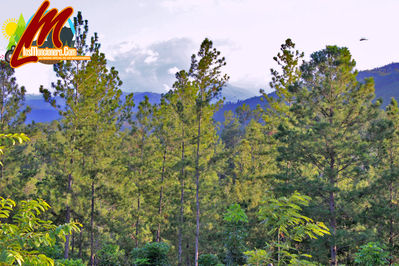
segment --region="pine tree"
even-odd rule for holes
[[[171,104],[167,101],[167,97],[163,96],[160,103],[156,108],[154,114],[155,125],[154,135],[158,138],[161,149],[161,155],[162,157],[160,166],[159,192],[158,217],[158,226],[156,232],[156,241],[161,243],[161,225],[166,225],[167,220],[163,217],[170,214],[170,207],[165,202],[171,203],[171,199],[165,198],[170,194],[170,190],[174,185],[173,179],[174,165],[179,161],[178,157],[180,151],[177,147],[179,143],[178,137],[178,120],[174,120],[174,110]]]
[[[367,202],[367,208],[363,208],[363,222],[371,228],[376,228],[378,240],[382,243],[388,246],[390,254],[390,265],[397,260],[397,255],[398,247],[395,243],[395,239],[398,235],[398,231],[395,225],[398,221],[397,217],[399,214],[396,207],[396,200],[399,190],[399,185],[397,178],[399,171],[398,159],[399,153],[399,108],[396,100],[392,98],[390,104],[386,107],[386,111],[381,114],[378,120],[374,121],[371,125],[368,134],[369,140],[373,148],[372,164],[369,175],[370,177],[359,194],[364,195],[361,200]],[[369,235],[373,236],[373,232],[369,232]],[[376,240],[371,237],[369,240]]]
[[[0,128],[1,132],[9,132],[10,130],[14,130],[19,126],[25,122],[26,116],[31,110],[29,106],[24,107],[26,90],[25,87],[19,87],[14,76],[15,71],[8,63],[4,61],[0,61],[0,87],[1,85],[0,94]]]
[[[27,115],[31,109],[29,106],[25,106],[25,97],[26,91],[25,87],[21,87],[17,84],[15,76],[14,77],[15,71],[6,61],[0,61],[0,130],[4,133],[14,133],[20,131],[27,130],[23,128]],[[15,176],[15,172],[17,172],[21,165],[20,161],[12,159],[22,153],[21,151],[25,150],[26,145],[6,150],[6,154],[0,154],[1,161],[8,160],[8,162],[1,165],[0,179],[1,181],[0,189],[5,193],[4,189],[7,185],[12,187],[16,185],[16,182],[24,184],[24,180],[18,180]],[[8,169],[4,169],[6,164]]]
[[[290,162],[288,173],[292,183],[294,176],[297,183],[296,188],[300,188],[304,193],[313,197],[319,197],[323,203],[318,206],[314,206],[315,210],[319,209],[321,217],[328,209],[329,223],[331,235],[330,241],[331,265],[338,265],[338,259],[337,246],[345,240],[337,237],[345,233],[341,227],[342,221],[337,219],[340,215],[343,206],[339,205],[343,195],[351,189],[351,182],[364,173],[363,160],[369,150],[364,134],[367,124],[375,118],[378,104],[374,105],[370,102],[374,97],[374,89],[373,82],[367,78],[363,84],[356,80],[355,62],[351,57],[348,49],[334,46],[327,46],[326,49],[313,53],[309,62],[304,62],[301,67],[301,79],[299,85],[289,88],[295,100],[291,105],[287,124],[280,124],[276,137],[283,144],[279,146],[279,160]]]
[[[188,73],[183,70],[176,74],[176,81],[173,86],[174,90],[169,91],[165,96],[167,101],[173,110],[173,118],[177,122],[176,129],[176,134],[179,145],[179,149],[178,154],[179,158],[175,168],[178,173],[178,178],[180,185],[179,189],[180,193],[179,201],[178,228],[178,265],[182,265],[184,256],[183,251],[183,241],[185,238],[187,242],[186,247],[188,248],[190,240],[185,235],[188,226],[187,225],[188,217],[185,217],[185,209],[189,202],[189,198],[186,192],[186,187],[190,187],[189,170],[187,169],[192,163],[193,152],[191,139],[193,139],[194,134],[193,130],[195,126],[195,115],[194,117],[197,95],[197,90],[189,81]],[[185,258],[189,257],[187,253]],[[186,253],[190,252],[186,250]]]
[[[119,88],[122,83],[118,77],[118,73],[114,68],[108,69],[105,55],[100,53],[97,33],[92,37],[90,45],[86,41],[88,29],[87,22],[83,20],[80,12],[74,20],[76,31],[76,44],[79,54],[91,54],[91,60],[87,62],[62,62],[53,66],[59,80],[53,85],[54,93],[51,93],[42,87],[41,90],[46,100],[58,109],[63,118],[60,125],[61,132],[66,144],[63,149],[69,165],[66,169],[66,197],[65,206],[67,223],[71,218],[72,211],[71,207],[74,200],[75,213],[80,213],[79,218],[87,219],[86,207],[90,208],[89,218],[90,246],[90,264],[94,266],[96,219],[96,212],[96,203],[102,188],[113,186],[112,182],[108,182],[107,177],[112,176],[114,157],[113,150],[117,141],[116,134],[122,125],[123,113],[131,102],[131,97],[127,97],[125,104],[121,103],[121,92]],[[69,244],[70,236],[68,236],[65,246],[65,258],[68,258],[70,246]],[[84,201],[77,204],[77,197]],[[71,185],[75,185],[76,193]],[[65,178],[60,181],[65,183]]]
[[[205,134],[201,131],[205,127],[201,123],[206,125],[207,121],[213,113],[215,109],[215,105],[210,102],[214,99],[217,98],[222,88],[228,80],[228,76],[221,73],[221,68],[226,64],[224,58],[220,58],[220,52],[213,48],[213,43],[206,38],[202,43],[197,56],[193,55],[191,59],[191,65],[189,73],[189,76],[193,78],[193,85],[198,91],[198,97],[196,103],[197,127],[196,144],[195,167],[196,191],[196,227],[195,250],[195,265],[198,265],[200,223],[200,200],[199,196],[200,182],[200,171],[201,143],[206,141]]]

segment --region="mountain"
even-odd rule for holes
[[[49,103],[45,102],[42,95],[32,95],[28,94],[25,98],[25,105],[29,105],[32,110],[27,116],[26,123],[31,123],[32,121],[39,122],[49,122],[60,118],[58,113]],[[145,96],[147,96],[152,104],[159,103],[161,98],[161,94],[149,92],[134,92],[134,98],[135,106],[133,110],[136,111],[140,102],[143,101]],[[129,94],[124,92],[121,99],[123,99],[126,94]]]
[[[399,63],[390,63],[392,64],[370,70],[360,71],[358,75],[358,80],[362,82],[365,78],[372,77],[375,82],[375,88],[376,98],[382,97],[383,101],[383,105],[385,106],[390,103],[390,98],[394,97],[399,101]],[[223,97],[225,97],[226,101],[222,108],[216,113],[214,117],[216,121],[221,122],[224,120],[224,112],[231,110],[231,111],[235,111],[236,108],[244,104],[249,105],[251,109],[255,109],[258,104],[262,105],[265,103],[261,100],[262,96],[256,96],[248,98],[244,100],[237,100],[237,95],[244,96],[254,94],[247,90],[229,85],[223,89]],[[27,117],[27,124],[33,121],[38,122],[49,122],[60,117],[58,114],[48,103],[44,102],[42,95],[26,95],[26,104],[32,107],[32,111]],[[149,92],[134,92],[134,100],[136,105],[135,110],[137,110],[138,103],[142,101],[146,95],[149,99],[152,104],[160,102],[161,94]],[[275,93],[268,94],[273,97]]]
[[[373,78],[375,83],[375,90],[376,98],[382,98],[384,107],[390,103],[391,96],[395,98],[395,99],[399,100],[399,63],[392,63],[381,67],[370,70],[360,71],[358,74],[357,79],[360,81],[364,81],[365,78]],[[234,111],[238,107],[244,104],[250,105],[251,109],[255,109],[258,104],[262,105],[265,103],[261,100],[262,96],[255,96],[257,97],[252,97],[243,101],[231,102],[227,102],[215,115],[215,119],[218,121],[224,121],[224,112],[229,110]],[[273,92],[268,95],[274,97],[277,95]]]
[[[237,102],[241,100],[250,98],[258,95],[259,94],[259,90],[255,91],[244,88],[233,86],[231,84],[227,84],[223,89],[222,91],[222,95],[225,99],[225,102]]]
[[[375,88],[376,98],[383,98],[383,105],[385,106],[389,104],[391,97],[393,97],[399,100],[399,63],[392,63],[385,66],[369,70],[359,72],[358,76],[358,80],[361,81],[369,77],[373,77],[375,84]]]

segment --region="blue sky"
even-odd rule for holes
[[[173,84],[175,71],[188,68],[191,54],[196,52],[202,40],[206,37],[210,38],[226,58],[227,64],[225,71],[230,77],[230,84],[243,90],[241,98],[257,95],[260,88],[268,89],[270,68],[276,67],[272,59],[285,39],[289,37],[297,44],[297,48],[305,52],[306,56],[331,44],[348,47],[357,62],[357,68],[361,70],[368,69],[399,61],[397,25],[399,25],[399,1],[395,0],[368,1],[342,0],[327,1],[323,0],[196,0],[123,0],[103,1],[51,0],[49,6],[61,9],[71,5],[75,11],[82,10],[83,17],[89,21],[90,30],[98,32],[103,51],[109,60],[109,64],[117,68],[124,83],[123,89],[127,91],[143,91],[164,92]],[[29,64],[16,69],[18,82],[26,87],[29,93],[38,93],[39,84],[47,86],[55,79],[51,66],[39,64]],[[16,0],[3,2],[0,14],[1,24],[10,18],[18,18],[21,12],[25,18],[32,15],[43,1]],[[0,53],[4,54],[7,41],[0,35]],[[366,37],[369,41],[359,42],[360,37]]]

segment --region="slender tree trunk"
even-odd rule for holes
[[[90,265],[93,266],[94,266],[94,255],[95,257],[94,250],[94,192],[95,194],[94,185],[94,181],[92,181],[91,188],[91,213],[90,228],[91,232],[89,233],[91,234],[90,241],[91,248],[90,249],[91,254],[90,257]]]
[[[135,228],[136,226],[135,238],[136,240],[135,239],[136,248],[138,248],[139,244],[139,238],[138,240],[139,235],[140,217],[140,200],[141,194],[140,187],[136,185],[139,189],[138,190],[137,209],[137,216],[136,223]],[[141,166],[139,171],[140,175],[141,178],[143,174],[144,160],[144,151],[145,137],[145,133],[143,133],[141,139],[141,147],[140,152],[141,162]]]
[[[83,239],[83,229],[81,229],[79,235],[80,242],[79,243],[79,247],[78,256],[81,260],[82,259],[82,255]]]
[[[278,250],[277,259],[278,257],[277,265],[280,265],[280,229],[278,229]]]
[[[183,234],[184,214],[184,179],[185,161],[184,163],[185,155],[185,150],[184,133],[184,129],[182,132],[182,143],[181,147],[182,151],[181,157],[182,161],[181,178],[181,189],[180,210],[180,222],[178,234],[178,266],[182,266],[182,244]]]
[[[73,230],[72,234],[72,238],[71,249],[71,255],[73,258],[74,253],[75,241],[75,233]]]
[[[196,175],[195,173],[196,179],[196,227],[195,246],[195,266],[198,266],[199,250],[199,242],[200,222],[200,212],[199,191],[199,176],[200,172],[199,167],[200,145],[201,127],[201,126],[201,109],[198,118],[199,118],[198,127],[197,144],[196,157],[196,161],[195,165]]]
[[[161,228],[161,221],[162,209],[163,191],[163,186],[165,169],[166,153],[166,146],[165,148],[163,158],[162,168],[161,177],[161,185],[159,199],[159,209],[158,213],[160,220],[158,224],[157,237],[157,242],[160,242],[161,236],[160,238]]]
[[[335,196],[333,191],[330,191],[329,201],[330,219],[330,225],[332,230],[332,234],[331,253],[331,265],[337,266],[338,264],[337,257],[336,236],[336,229],[337,225],[336,221],[335,204]],[[331,156],[330,165],[330,183],[331,189],[335,188],[335,177],[334,170],[335,160],[333,156]],[[329,153],[332,154],[334,153]]]
[[[189,257],[189,252],[186,252],[186,264],[187,266],[191,266],[190,255]],[[186,250],[189,250],[190,248],[189,241],[187,241],[186,248]]]
[[[69,173],[68,178],[67,198],[66,211],[66,223],[69,223],[71,218],[70,202],[69,201],[71,200],[72,182],[72,175],[73,174]],[[64,248],[64,258],[67,259],[68,259],[69,255],[69,250],[70,234],[66,235],[66,239]],[[73,159],[71,159],[71,166],[73,162]]]
[[[70,206],[72,198],[72,179],[73,181],[72,173],[69,173],[68,178],[67,198],[66,211],[66,223],[69,223],[71,218],[71,213]],[[66,239],[64,249],[64,258],[68,260],[69,254],[69,249],[70,235],[66,235]],[[74,90],[75,95],[73,99],[76,106],[78,98],[78,84],[74,84],[76,88],[75,92]],[[72,169],[73,162],[73,158],[70,159],[70,165]],[[73,136],[72,142],[72,146],[75,141],[75,136]],[[78,66],[77,64],[76,73],[77,74],[78,72]],[[73,130],[76,131],[76,127],[74,127]],[[72,147],[72,152],[73,150],[73,145]]]
[[[391,215],[389,223],[389,242],[390,252],[389,265],[392,265],[393,261],[392,260],[393,237],[393,219]],[[393,185],[391,180],[389,185],[390,201],[390,209],[393,210]],[[392,178],[392,175],[389,177]],[[391,213],[393,213],[392,211]]]
[[[331,218],[330,219],[330,225],[332,229],[332,234],[331,253],[331,265],[337,266],[338,264],[336,256],[337,256],[337,249],[335,240],[336,234],[336,226],[337,228],[335,213],[335,201],[334,192],[330,192],[330,199],[329,206]]]
[[[137,206],[137,216],[136,223],[135,228],[136,226],[135,237],[135,242],[136,248],[138,248],[139,242],[138,238],[139,234],[139,229],[140,217],[139,212],[140,214],[140,198],[141,194],[139,191],[138,195],[137,204],[138,208]]]
[[[335,209],[335,197],[333,189],[335,188],[335,184],[337,179],[335,165],[336,160],[335,159],[335,153],[334,149],[331,149],[329,144],[327,141],[327,151],[330,157],[330,163],[329,168],[330,174],[329,172],[330,189],[333,191],[330,191],[329,200],[330,220],[330,224],[332,231],[332,242],[330,247],[331,251],[331,265],[338,266],[337,256],[336,235],[336,230],[337,226]],[[329,123],[331,127],[333,123],[334,110],[331,106],[329,109]]]
[[[389,202],[390,208],[392,211],[394,207],[393,204],[393,174],[394,160],[392,152],[392,149],[390,149],[389,157],[390,159],[390,172],[389,191]],[[392,216],[390,216],[389,223],[389,250],[390,254],[389,259],[389,265],[391,265],[393,264],[393,260],[392,259],[393,255],[392,252],[394,243],[393,242],[394,233],[393,230],[394,221]],[[390,212],[393,213],[393,211]]]

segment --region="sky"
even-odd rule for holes
[[[323,48],[327,45],[335,45],[348,47],[357,63],[357,69],[362,70],[370,69],[399,61],[399,35],[396,30],[399,23],[399,0],[333,0],[157,0],[99,0],[95,1],[81,0],[50,0],[50,8],[62,9],[68,6],[73,7],[75,12],[82,11],[83,18],[88,20],[90,31],[99,33],[102,50],[106,55],[109,65],[116,67],[124,84],[121,88],[125,91],[149,91],[161,93],[168,91],[173,84],[176,71],[189,68],[191,54],[197,52],[203,39],[207,37],[212,40],[214,45],[226,59],[227,64],[224,70],[230,77],[229,83],[242,99],[259,94],[260,87],[269,92],[270,68],[277,68],[272,58],[278,53],[280,46],[288,37],[296,43],[296,48],[305,53],[305,58],[309,58],[310,54]],[[29,94],[38,94],[40,85],[47,87],[56,79],[51,66],[35,63],[16,68],[16,75],[18,83],[25,86]],[[0,12],[0,23],[4,24],[7,19],[13,18],[17,19],[21,13],[28,19],[39,7],[42,0],[20,0],[6,1],[2,0]],[[4,54],[8,42],[2,34],[0,38],[0,55]],[[362,36],[369,40],[360,42]]]

